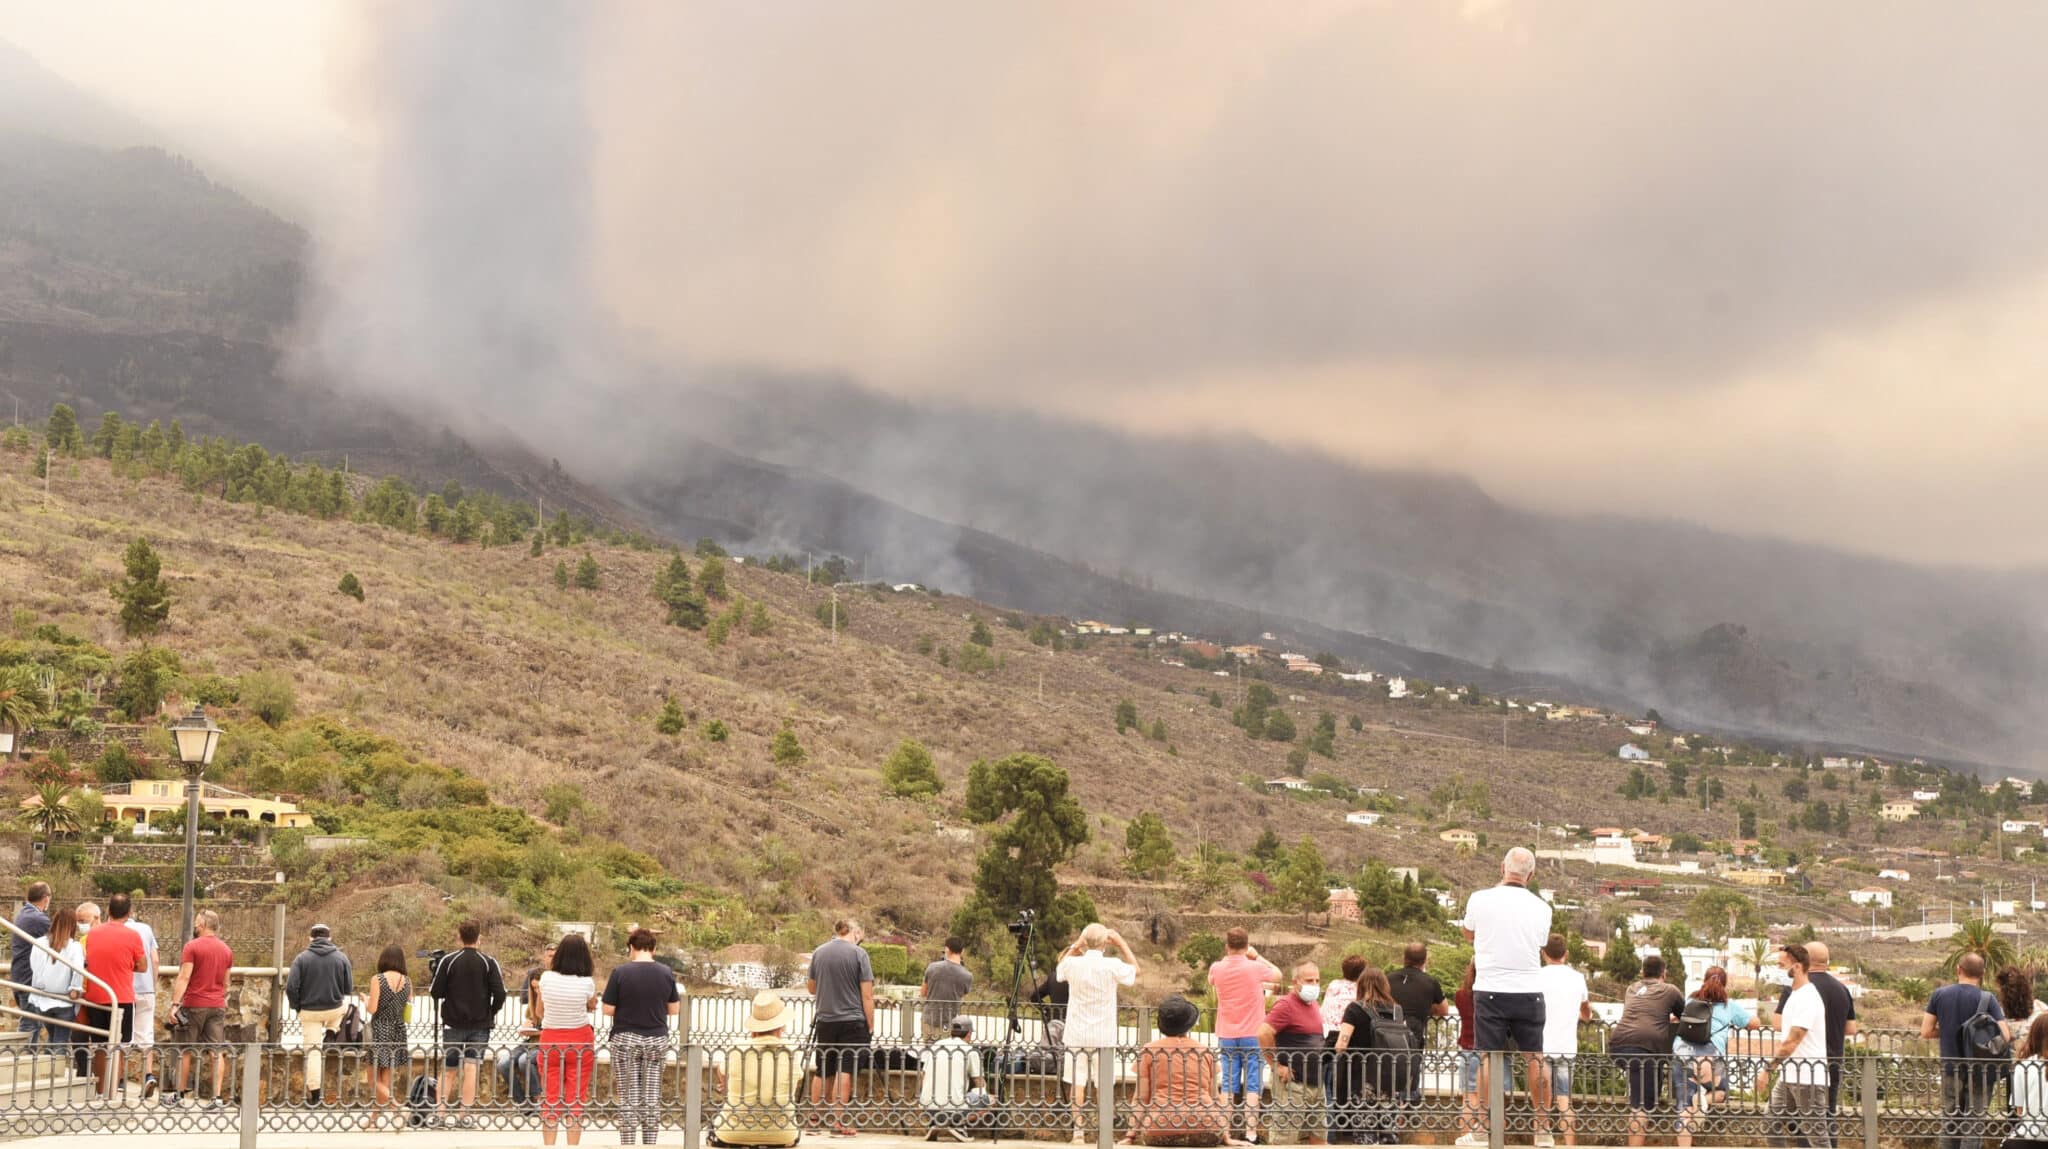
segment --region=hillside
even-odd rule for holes
[[[1751,890],[1762,920],[1852,927],[1867,916],[1841,896],[1913,848],[1966,854],[1985,880],[2024,881],[2031,871],[1965,806],[1919,825],[1879,826],[1873,808],[1914,783],[1849,772],[1807,773],[1743,746],[1724,751],[1638,736],[1592,716],[1563,722],[1471,693],[1391,699],[1382,684],[1326,682],[1256,664],[1300,735],[1293,743],[1249,738],[1231,720],[1243,683],[1175,663],[1152,641],[1102,638],[1054,653],[1007,624],[1001,606],[930,594],[842,589],[847,629],[837,640],[815,617],[831,592],[797,575],[733,565],[731,593],[767,607],[767,633],[736,627],[724,645],[664,623],[650,590],[667,554],[593,545],[598,589],[557,588],[553,566],[586,548],[474,547],[343,518],[326,520],[190,492],[165,479],[120,477],[103,459],[58,459],[47,513],[24,454],[0,451],[0,596],[16,643],[47,626],[127,656],[107,593],[128,539],[145,534],[158,546],[177,603],[156,642],[184,659],[173,699],[268,671],[289,681],[297,715],[274,735],[240,716],[231,782],[332,809],[341,829],[407,824],[400,849],[311,887],[305,913],[389,921],[375,888],[430,902],[439,889],[508,922],[525,913],[656,916],[683,946],[815,937],[824,919],[850,909],[913,939],[935,936],[968,892],[981,833],[962,816],[963,779],[971,762],[1019,751],[1041,752],[1069,771],[1093,837],[1064,874],[1130,929],[1156,932],[1164,960],[1174,938],[1226,916],[1286,910],[1260,838],[1314,842],[1329,874],[1358,882],[1369,862],[1414,867],[1455,897],[1492,879],[1492,854],[1511,841],[1571,844],[1563,827],[1612,823],[1707,846],[1706,872],[1625,904],[1600,894],[1598,882],[1630,871],[1576,864],[1545,874],[1593,938],[1625,907],[1683,920],[1746,817],[1782,863],[1799,860],[1810,888]],[[567,862],[614,876],[536,878],[534,845],[480,857],[459,828],[491,815],[483,799],[557,831]],[[1164,881],[1133,885],[1126,877],[1125,825],[1143,812],[1159,814],[1183,862]],[[946,789],[930,803],[886,797],[878,767],[904,737],[930,747]],[[1613,755],[1631,737],[1689,771],[1652,766],[1641,797],[1617,792],[1642,771]],[[378,800],[366,782],[385,746],[416,764]],[[1289,763],[1324,711],[1336,718],[1330,756]],[[988,619],[993,668],[968,670],[974,617]],[[1828,802],[1849,814],[1849,826],[1816,831],[1794,816]],[[1273,793],[1262,782],[1297,771],[1331,792]],[[688,715],[688,729],[666,737],[654,725],[667,695]],[[1345,813],[1369,802],[1386,816],[1370,829],[1345,824]],[[787,727],[805,753],[778,765],[772,742]],[[1141,728],[1118,735],[1112,716],[1127,698]],[[617,846],[650,856],[667,877],[646,877]],[[361,604],[334,590],[343,571],[367,588]],[[1477,852],[1441,838],[1454,827],[1484,836]],[[1890,959],[1910,971],[1927,959],[1908,945]],[[1905,923],[1919,903],[1904,892],[1890,920]],[[636,911],[625,890],[651,891],[653,906]],[[1707,808],[1693,797],[1711,782],[1719,798]]]

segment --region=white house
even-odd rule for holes
[[[1941,797],[1940,790],[1917,789],[1912,792],[1912,799],[1919,802],[1932,802],[1937,800]]]
[[[1885,821],[1902,822],[1909,820],[1919,813],[1919,805],[1914,802],[1899,800],[1885,802],[1881,810],[1881,816]]]
[[[1894,900],[1891,890],[1881,887],[1868,887],[1851,891],[1848,896],[1852,903],[1859,905],[1875,905],[1885,908],[1890,908]]]
[[[2031,831],[2037,831],[2042,827],[2042,822],[2031,820],[2015,820],[2009,819],[2001,822],[2001,829],[2006,833],[2021,833]]]
[[[1902,869],[1887,869],[1878,870],[1877,877],[1882,880],[1910,881],[1910,872]]]
[[[1638,933],[1648,931],[1654,923],[1653,915],[1648,912],[1636,912],[1628,915],[1626,921],[1626,926],[1631,933]]]
[[[1648,737],[1656,731],[1656,725],[1649,723],[1636,723],[1624,727],[1627,731],[1638,736]]]
[[[1595,839],[1593,847],[1593,860],[1595,864],[1622,865],[1632,865],[1637,861],[1633,841],[1628,837],[1616,835]]]
[[[1623,760],[1634,761],[1647,761],[1650,757],[1649,752],[1631,743],[1625,743],[1617,751],[1618,757]]]
[[[1281,777],[1266,780],[1265,785],[1269,790],[1282,791],[1306,791],[1310,789],[1310,785],[1305,779],[1293,777]]]
[[[1679,947],[1678,955],[1685,974],[1685,980],[1688,985],[1696,986],[1703,980],[1707,969],[1720,963],[1720,951],[1710,947],[1688,947]]]
[[[1404,677],[1396,677],[1388,678],[1388,699],[1401,699],[1409,696],[1408,686]]]
[[[1990,905],[1992,917],[2010,918],[2015,916],[2016,908],[2015,902],[2010,900],[1993,900]]]
[[[1389,867],[1389,874],[1397,881],[1405,880],[1419,883],[1419,868],[1410,866]]]
[[[1363,683],[1369,683],[1374,681],[1375,675],[1370,671],[1363,671],[1355,673],[1339,672],[1339,678],[1344,681]]]
[[[1383,818],[1382,812],[1372,811],[1354,811],[1346,814],[1346,823],[1361,826],[1377,826]]]

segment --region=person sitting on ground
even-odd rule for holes
[[[970,1042],[973,1029],[972,1018],[956,1015],[948,1023],[949,1035],[933,1044],[927,1054],[920,1089],[920,1103],[931,1125],[926,1140],[935,1140],[943,1132],[962,1142],[970,1141],[968,1127],[986,1123],[990,1098],[986,1090],[980,1056]]]
[[[1179,994],[1162,1001],[1155,1014],[1161,1036],[1143,1047],[1137,1057],[1132,1126],[1122,1143],[1156,1146],[1191,1146],[1246,1145],[1230,1136],[1230,1112],[1218,1092],[1219,1066],[1215,1053],[1186,1036],[1200,1018],[1197,1007]]]
[[[795,1102],[796,1062],[784,1039],[790,1012],[782,997],[773,990],[762,990],[753,997],[747,1020],[748,1041],[727,1051],[722,1062],[713,1066],[716,1087],[723,1093],[723,1103],[712,1121],[710,1143],[715,1146],[794,1146],[800,1139]]]

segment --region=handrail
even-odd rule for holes
[[[57,961],[72,969],[88,981],[95,984],[106,992],[110,1014],[118,1002],[118,996],[112,986],[90,972],[82,962],[74,963],[45,941],[30,934],[17,925],[11,918],[0,917],[0,926],[4,926],[9,932],[33,946],[40,944]],[[80,1026],[87,1032],[111,1039],[111,1031],[90,1027]],[[10,988],[33,990],[33,987],[20,987],[11,982],[3,982]]]

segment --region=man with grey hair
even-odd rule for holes
[[[1463,925],[1464,936],[1473,943],[1476,975],[1473,985],[1475,1051],[1481,1053],[1518,1049],[1528,1061],[1531,1103],[1539,1114],[1548,1110],[1547,1076],[1540,1069],[1547,1013],[1540,953],[1550,938],[1552,907],[1527,887],[1537,861],[1529,849],[1518,846],[1508,850],[1502,862],[1502,880],[1497,886],[1473,892],[1467,903]],[[1458,1144],[1480,1144],[1473,1133],[1459,1138]]]
[[[1087,1086],[1096,1076],[1098,1049],[1118,1045],[1117,989],[1135,985],[1138,967],[1130,947],[1117,932],[1097,922],[1089,924],[1059,960],[1054,976],[1071,987],[1064,1036],[1067,1049],[1062,1076],[1070,1086],[1074,1120],[1073,1141],[1078,1144],[1091,1139],[1085,1131]],[[1111,958],[1103,951],[1113,944],[1121,958]],[[1098,1087],[1115,1085],[1113,1081],[1098,1083]]]

